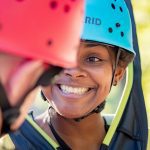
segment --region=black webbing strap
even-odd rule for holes
[[[106,102],[105,100],[104,102],[103,102],[99,105],[92,111],[86,115],[78,118],[73,119],[78,122],[87,117],[93,114],[94,113],[99,113],[104,109]]]
[[[105,100],[104,102],[103,102],[94,109],[94,110],[83,116],[78,118],[74,118],[74,120],[78,122],[87,117],[93,114],[94,113],[99,113],[104,109],[106,102]],[[43,92],[41,90],[41,96],[44,101],[47,101],[47,99]],[[53,108],[52,105],[51,107]]]
[[[17,119],[20,114],[20,113],[19,109],[24,100],[30,92],[38,86],[40,85],[45,86],[49,85],[50,83],[51,85],[52,79],[52,78],[62,70],[62,68],[60,67],[50,66],[39,78],[33,87],[28,90],[22,97],[19,101],[17,105],[14,107],[10,106],[8,98],[5,90],[1,82],[0,85],[0,107],[2,111],[3,120],[2,129],[1,133],[6,133],[10,132],[10,125]]]

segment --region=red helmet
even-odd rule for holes
[[[73,67],[76,63],[76,57],[78,43],[80,38],[80,34],[82,26],[83,12],[83,0],[0,0],[0,51],[17,55],[24,57],[36,59],[40,59],[47,63],[64,67]]]

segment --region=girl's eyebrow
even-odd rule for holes
[[[98,43],[87,43],[86,42],[85,47],[89,48],[90,47],[102,46]]]

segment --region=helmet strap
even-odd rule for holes
[[[99,105],[94,109],[94,110],[83,116],[78,118],[74,118],[74,119],[76,122],[80,122],[81,120],[93,114],[94,113],[99,113],[104,109],[106,101],[104,101]],[[48,102],[49,103],[48,99],[46,97],[42,91],[41,89],[41,96],[43,100]],[[51,104],[50,108],[53,108],[55,110]],[[56,113],[57,113],[57,112],[56,111]]]
[[[95,113],[99,113],[104,109],[106,101],[104,101],[99,105],[92,111],[88,113],[88,114],[78,118],[73,119],[77,122],[79,122],[89,116]]]

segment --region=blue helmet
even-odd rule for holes
[[[132,26],[130,17],[128,9],[124,1],[125,0],[86,0],[85,12],[85,16],[83,32],[81,36],[82,41],[83,40],[87,40],[94,41],[111,45],[117,46],[135,55],[135,52],[133,48],[132,30]]]

